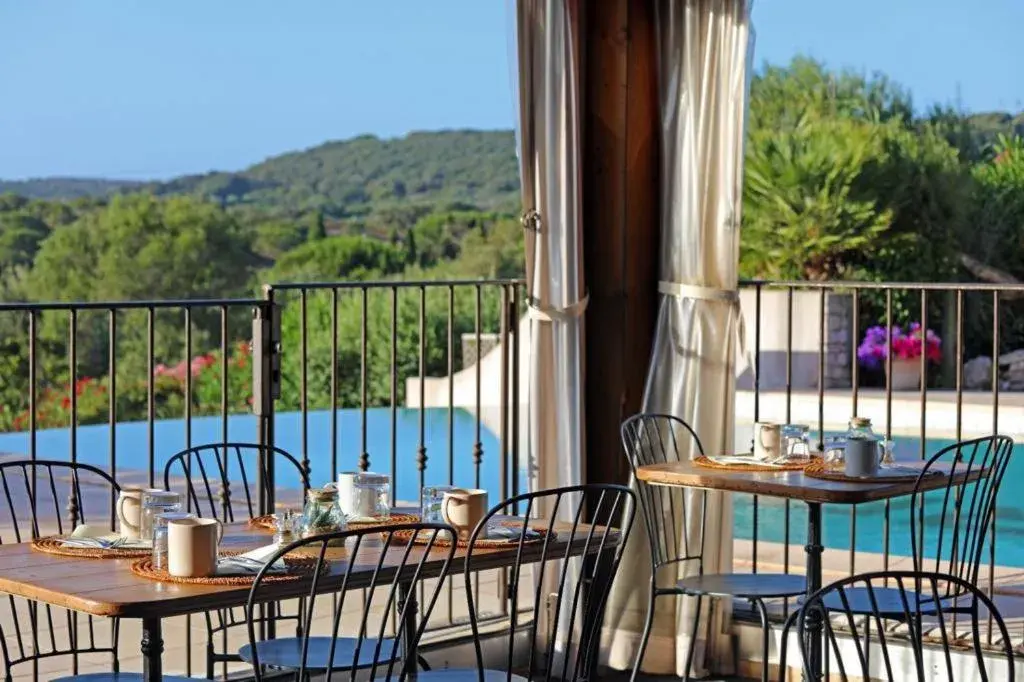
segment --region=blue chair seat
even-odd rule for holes
[[[467,669],[442,669],[427,671],[418,671],[415,678],[416,682],[481,682],[480,672],[476,669],[465,668]],[[493,670],[484,670],[482,680],[484,682],[530,682],[527,678],[503,671]],[[378,676],[374,682],[382,682],[393,678],[397,678],[397,674],[390,678]]]
[[[141,673],[129,672],[111,673],[105,672],[99,673],[90,673],[58,678],[50,682],[143,682],[143,676]],[[199,678],[184,677],[167,675],[162,675],[163,682],[198,682]]]
[[[328,662],[332,638],[324,636],[313,636],[309,638],[306,669],[311,670],[350,670],[354,668],[363,668],[373,665],[375,658],[378,664],[396,661],[396,673],[400,662],[401,652],[396,651],[396,645],[393,639],[376,640],[367,638],[363,640],[356,659],[355,648],[358,640],[340,637],[336,640],[333,661]],[[300,669],[302,660],[303,639],[295,637],[266,640],[256,643],[256,651],[260,665],[293,670]],[[245,662],[254,663],[254,658],[251,643],[239,649],[239,655]],[[375,653],[380,641],[380,654]]]

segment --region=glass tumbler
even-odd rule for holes
[[[846,437],[830,437],[825,444],[824,451],[824,462],[826,467],[830,469],[843,469],[845,465],[845,453],[847,441]]]
[[[384,474],[362,473],[355,478],[354,495],[355,519],[390,520],[390,477]]]
[[[168,535],[168,521],[180,519],[195,518],[195,513],[174,511],[157,514],[153,519],[152,534],[152,563],[155,569],[167,569]]]
[[[140,539],[144,541],[152,541],[154,538],[155,520],[157,516],[164,513],[177,512],[181,510],[181,496],[175,492],[159,490],[150,490],[143,494],[140,524]]]
[[[438,523],[443,522],[441,511],[441,507],[443,502],[444,494],[457,488],[453,486],[444,485],[440,486],[431,486],[427,485],[422,489],[421,498],[421,520],[426,523]]]
[[[781,433],[782,437],[782,451],[786,457],[793,459],[810,459],[810,449],[809,426],[802,424],[787,424],[782,427]]]

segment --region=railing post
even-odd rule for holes
[[[252,328],[253,386],[253,410],[258,419],[258,439],[263,448],[262,456],[266,458],[258,468],[259,514],[270,514],[274,508],[275,494],[274,458],[271,450],[274,446],[274,401],[280,397],[281,371],[281,322],[280,307],[274,300],[274,291],[270,285],[264,285],[264,302],[254,307]]]

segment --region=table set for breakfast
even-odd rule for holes
[[[246,606],[255,580],[260,580],[258,600],[266,603],[304,597],[314,584],[318,593],[367,587],[393,566],[395,573],[391,578],[412,601],[416,594],[402,570],[413,552],[419,557],[418,581],[464,570],[459,559],[465,555],[471,534],[489,511],[487,491],[442,486],[424,487],[421,508],[391,508],[389,477],[373,473],[340,474],[337,481],[306,491],[303,510],[279,506],[274,513],[232,523],[198,516],[177,492],[147,488],[121,488],[114,508],[117,532],[104,525],[79,524],[68,534],[35,537],[31,542],[0,545],[0,592],[96,616],[142,619],[143,678],[148,681],[162,680],[162,620],[170,617]],[[580,540],[590,527],[555,525],[535,528],[526,520],[500,516],[473,542],[474,569],[498,569],[559,551],[567,556],[588,553]],[[365,529],[374,532],[359,537],[378,537],[375,561],[365,565],[343,541],[319,556],[304,554],[298,546],[306,539]],[[446,542],[417,530],[420,522],[448,525],[456,533]],[[415,649],[403,651],[404,661],[416,661]],[[413,621],[402,626],[416,629],[415,607],[408,610]]]
[[[758,423],[753,426],[751,451],[743,453],[704,454],[691,459],[643,465],[636,468],[636,478],[649,484],[743,493],[787,499],[805,503],[807,508],[807,541],[805,546],[806,592],[809,597],[822,587],[822,504],[856,505],[867,502],[887,500],[951,486],[962,486],[986,474],[977,470],[960,471],[951,463],[926,467],[924,462],[896,462],[893,455],[894,443],[873,433],[870,420],[854,416],[845,435],[822,439],[823,449],[811,448],[808,426]],[[811,646],[809,660],[811,670],[821,674],[822,646],[819,638]]]

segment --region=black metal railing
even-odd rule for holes
[[[0,342],[7,358],[0,379],[0,452],[30,459],[56,459],[97,464],[118,479],[160,482],[164,457],[200,443],[253,439],[291,451],[318,486],[344,468],[390,472],[394,502],[416,502],[423,483],[460,483],[492,488],[503,498],[522,492],[522,482],[518,322],[526,301],[521,280],[286,283],[265,286],[262,297],[239,299],[74,303],[0,303]],[[999,412],[1006,399],[1000,387],[999,353],[1023,328],[1016,301],[1024,286],[945,284],[747,282],[741,287],[752,292],[754,371],[749,393],[754,421],[781,404],[782,421],[803,421],[808,408],[820,442],[830,426],[868,409],[887,437],[908,438],[894,423],[911,399],[919,411],[914,430],[916,455],[925,458],[937,427],[952,439],[980,433],[976,418],[965,429],[965,414],[990,409],[991,434],[1009,425]],[[893,389],[891,354],[873,387],[862,386],[871,379],[859,366],[856,347],[869,323],[889,328],[908,319],[942,331],[945,360],[934,368],[924,356],[919,361],[920,386],[910,394]],[[841,573],[867,569],[865,553],[878,553],[884,569],[903,554],[906,510],[894,501],[876,509],[826,508],[826,543],[847,553]],[[737,498],[737,542],[749,542],[749,562],[760,571],[777,556],[786,571],[799,570],[802,560],[790,541],[803,536],[797,506],[781,502],[782,514],[763,513],[770,500]],[[829,335],[830,297],[848,296],[847,385],[826,386],[836,353]],[[966,356],[984,351],[993,357],[990,385],[984,393],[967,390],[963,368]],[[995,524],[985,572],[988,593],[995,593],[1000,560],[1001,535],[1014,529]],[[802,388],[794,379],[801,352],[817,361],[814,388]],[[480,360],[488,337],[500,348],[495,383]],[[446,608],[437,609],[442,626],[458,622],[450,589]],[[270,512],[286,480],[258,501],[262,513]],[[928,409],[952,404],[952,419],[939,425]],[[765,333],[771,320],[783,327],[772,349]],[[431,377],[452,377],[469,367],[463,387],[453,380],[430,384]],[[764,383],[773,362],[784,379],[775,387]],[[805,304],[818,314],[798,317]],[[840,529],[838,542],[830,542],[830,529]],[[878,552],[860,540],[877,539]],[[848,413],[826,419],[836,408]],[[464,351],[463,339],[477,351]]]
[[[897,456],[922,460],[939,447],[935,440],[955,440],[1016,430],[1000,413],[1005,404],[999,358],[1009,338],[1023,338],[1018,298],[1024,297],[1024,285],[845,282],[839,283],[749,281],[740,285],[748,324],[753,316],[753,373],[738,392],[738,404],[746,400],[753,410],[737,416],[739,428],[768,414],[769,420],[810,424],[820,450],[829,431],[840,431],[851,416],[872,417],[876,430],[887,439],[895,439]],[[910,511],[904,500],[857,506],[825,507],[826,571],[836,578],[869,570],[889,570],[897,558],[910,557],[909,529]],[[750,496],[736,496],[735,557],[755,570],[802,571],[803,559],[799,547],[805,531],[798,505]],[[857,350],[869,326],[878,324],[888,339],[896,325],[906,328],[908,322],[919,323],[922,330],[935,329],[943,345],[941,362],[923,353],[915,359],[918,386],[901,392],[894,384],[894,353],[886,353],[880,367],[870,374]],[[1001,591],[998,566],[1021,566],[1024,556],[1000,556],[997,547],[1012,547],[1013,495],[1002,492],[985,553],[984,582],[989,596]],[[965,385],[965,360],[974,355],[991,356],[992,365],[986,388]],[[813,385],[799,385],[794,373],[798,359],[808,360],[811,345],[817,366]],[[845,562],[827,561],[837,551],[846,551]],[[761,377],[774,374],[782,380],[766,386]],[[832,302],[841,303],[839,315],[833,314]],[[829,372],[837,364],[841,372]],[[801,317],[800,310],[813,312]]]
[[[8,357],[0,382],[0,456],[29,460],[58,459],[95,464],[119,481],[160,484],[166,458],[199,444],[251,440],[295,453],[314,486],[325,484],[342,469],[374,470],[391,474],[393,502],[417,504],[423,483],[489,487],[502,498],[521,493],[518,318],[525,297],[519,280],[295,283],[264,286],[262,297],[242,299],[0,304],[0,344]],[[258,467],[275,483],[257,486],[259,514],[272,512],[279,494],[302,504],[298,481],[276,481],[272,461]],[[461,623],[449,585],[446,609],[438,608],[431,623],[441,628]],[[488,339],[498,351],[498,380],[482,373]],[[192,650],[191,627],[186,627],[187,649]],[[461,384],[450,378],[467,368]],[[495,618],[508,616],[504,601]],[[120,645],[133,652],[136,644],[125,640]]]

